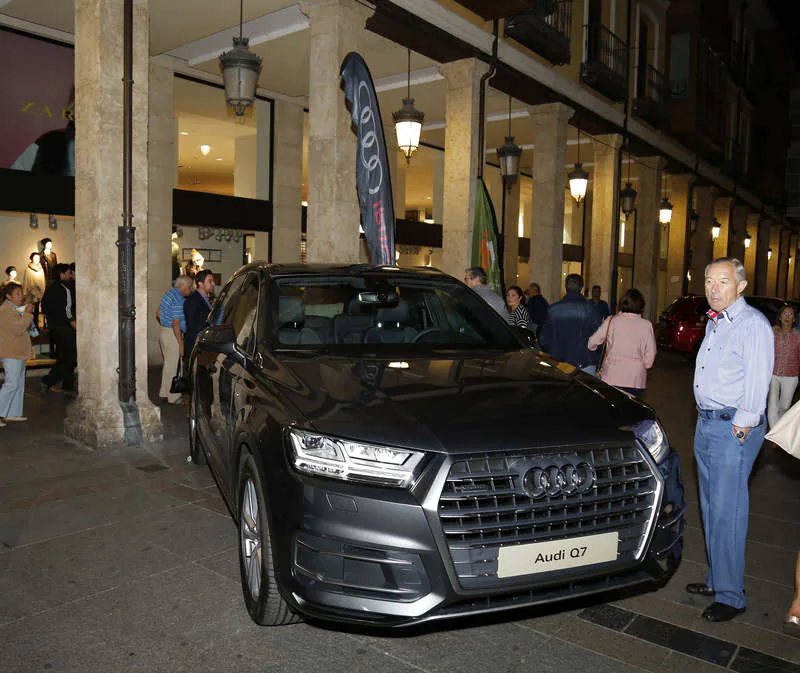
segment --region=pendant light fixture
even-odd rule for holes
[[[712,227],[711,231],[712,235],[712,239],[715,240],[719,238],[721,231],[721,225],[715,217],[712,221]]]
[[[630,179],[630,168],[631,158],[630,151],[628,151],[628,171],[627,181],[624,188],[620,192],[619,196],[620,200],[620,207],[627,218],[635,208],[635,201],[637,196],[637,192],[632,186]]]
[[[577,131],[577,160],[572,171],[568,172],[568,177],[570,192],[573,199],[579,204],[585,198],[587,190],[589,174],[583,169],[580,160],[580,129],[578,126]]]
[[[403,99],[403,107],[392,114],[394,122],[398,147],[404,154],[409,164],[411,156],[419,147],[421,132],[424,121],[424,114],[414,107],[414,100],[410,95],[411,50],[408,48],[407,97]]]
[[[745,249],[749,249],[750,248],[752,236],[748,233],[746,233],[744,239],[744,245]]]
[[[659,209],[659,222],[665,226],[671,223],[673,204],[667,199],[666,188],[666,180],[667,176],[665,173],[662,179],[662,183],[663,187],[661,203]]]
[[[768,249],[768,255],[767,253],[768,260],[771,260],[772,256],[772,252],[773,252],[771,248]]]
[[[517,181],[519,174],[520,157],[522,152],[522,148],[514,142],[514,137],[511,133],[511,107],[512,99],[509,94],[508,136],[506,136],[504,145],[496,150],[500,164],[501,176],[504,184],[509,189]]]
[[[243,0],[240,0],[240,11],[239,36],[233,38],[233,48],[229,51],[223,53],[219,58],[220,67],[223,74],[225,93],[228,106],[233,108],[237,117],[242,117],[247,109],[253,105],[255,97],[255,93],[263,59],[250,51],[248,47],[249,39],[242,36],[243,13]]]

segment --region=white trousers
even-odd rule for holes
[[[4,369],[5,381],[0,389],[0,418],[11,417],[22,417],[25,382],[26,360],[7,358],[2,359]]]
[[[773,375],[771,379],[768,400],[768,407],[767,414],[770,427],[774,427],[777,422],[790,407],[792,403],[792,399],[798,384],[798,377],[777,376]]]
[[[168,403],[173,404],[179,402],[182,396],[179,394],[173,394],[169,392],[172,380],[176,374],[180,353],[179,345],[172,328],[161,326],[160,329],[159,342],[164,362],[162,373],[161,385],[159,395],[162,398],[166,398]]]

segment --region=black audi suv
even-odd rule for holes
[[[527,332],[513,328],[466,285],[436,270],[385,267],[251,264],[241,269],[223,289],[191,357],[190,451],[194,462],[208,463],[238,526],[241,580],[246,606],[255,623],[275,626],[309,616],[328,620],[398,626],[549,602],[668,578],[680,561],[685,506],[678,459],[652,409],[616,389],[532,348]]]

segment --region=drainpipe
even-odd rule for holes
[[[632,0],[627,0],[626,40],[626,93],[624,101],[623,146],[620,150],[617,160],[618,174],[621,179],[623,166],[623,153],[622,149],[629,145],[629,110],[631,91],[630,83],[631,61],[632,5]],[[611,287],[609,291],[609,305],[612,312],[616,312],[617,298],[617,288],[619,276],[618,260],[619,234],[621,205],[619,195],[619,185],[617,185],[615,219],[612,229],[612,270]],[[635,248],[634,250],[634,266],[635,264]]]
[[[118,315],[119,373],[118,394],[123,417],[125,443],[129,445],[139,444],[143,441],[140,417],[136,401],[135,355],[135,327],[134,266],[135,230],[132,224],[132,189],[133,53],[133,0],[124,0],[123,123],[123,224],[118,229]]]
[[[493,28],[494,38],[492,50],[492,58],[489,70],[481,77],[479,85],[479,135],[478,139],[479,149],[479,159],[478,176],[483,180],[484,175],[485,157],[485,123],[486,85],[488,80],[493,77],[496,71],[496,66],[498,50],[499,28],[499,20],[495,19],[493,23]]]

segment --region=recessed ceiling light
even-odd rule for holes
[[[203,156],[207,156],[210,152],[212,148],[208,144],[204,144],[200,146],[200,150],[203,155]]]
[[[217,161],[222,161],[222,158],[221,157],[217,157],[216,160]]]
[[[185,135],[183,136],[189,135],[189,132],[187,131],[182,131],[181,130],[180,135]]]
[[[427,196],[426,199],[428,200],[432,200],[432,197],[431,196]]]

